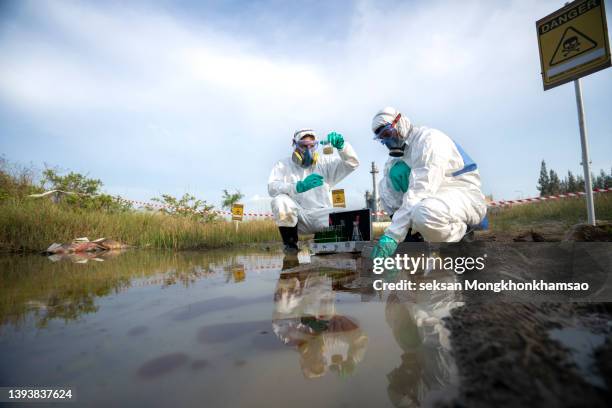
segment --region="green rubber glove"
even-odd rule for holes
[[[398,242],[392,238],[386,235],[382,235],[379,240],[377,244],[373,249],[370,255],[371,259],[380,258],[385,258],[389,257],[394,253],[398,246]]]
[[[404,193],[408,191],[409,179],[410,174],[411,170],[409,166],[402,160],[400,160],[393,165],[390,170],[389,175],[392,185],[395,190],[399,192],[400,191]]]
[[[320,175],[316,173],[312,173],[303,180],[296,182],[296,190],[298,193],[302,193],[316,187],[322,186],[324,178]]]
[[[342,135],[338,133],[334,132],[332,132],[327,135],[327,141],[334,147],[339,150],[343,148],[344,146],[344,139]]]

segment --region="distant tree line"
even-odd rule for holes
[[[548,171],[544,160],[542,160],[539,179],[537,188],[540,192],[540,196],[560,194],[585,191],[585,181],[583,175],[574,175],[570,170],[562,180],[554,170]],[[612,167],[609,175],[602,169],[598,175],[591,174],[593,184],[593,188],[612,188]]]
[[[51,190],[57,190],[63,193],[55,203],[60,205],[94,211],[104,210],[110,212],[125,212],[134,209],[130,201],[117,196],[112,196],[101,191],[103,185],[102,181],[73,171],[66,172],[59,169],[46,167],[42,173],[31,165],[25,166],[11,162],[0,154],[0,205],[4,202],[10,200],[22,200],[33,194],[39,194]],[[144,209],[163,213],[173,216],[181,216],[204,222],[217,221],[217,216],[214,205],[189,193],[185,193],[181,198],[168,194],[162,194],[158,197],[151,198],[151,200],[163,205],[163,207],[145,205]],[[230,210],[232,205],[243,199],[244,195],[238,190],[231,192],[225,188],[222,198],[222,206]]]

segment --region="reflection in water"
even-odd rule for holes
[[[248,271],[271,271],[280,269],[280,256],[243,248],[239,253],[231,251],[179,252],[134,250],[121,254],[118,250],[96,255],[107,261],[86,263],[69,256],[52,260],[41,256],[0,256],[0,325],[7,323],[21,326],[27,313],[31,312],[39,328],[46,327],[51,320],[58,319],[66,321],[74,320],[83,315],[97,312],[96,298],[119,293],[131,287],[152,285],[164,288],[179,284],[188,287],[200,279],[225,274],[227,282],[244,282]]]
[[[456,371],[450,352],[449,332],[444,326],[442,319],[447,316],[453,308],[461,305],[453,291],[403,291],[391,293],[387,298],[385,312],[386,320],[392,331],[396,342],[403,351],[400,365],[387,374],[389,400],[397,407],[407,407],[420,406],[435,394],[440,395],[440,390],[445,390],[448,395],[456,377]],[[427,280],[434,279],[440,282],[452,282],[456,280],[456,275],[453,271],[447,272],[434,271],[429,273]],[[421,273],[410,275],[401,271],[396,278],[412,280],[418,284],[426,279]]]
[[[300,356],[300,364],[305,378],[316,378],[324,375],[331,370],[341,376],[351,375],[359,362],[363,360],[367,346],[368,339],[355,320],[337,313],[334,289],[338,290],[342,285],[355,279],[355,272],[321,268],[291,272],[292,269],[297,269],[297,258],[287,255],[282,263],[284,272],[280,275],[274,296],[275,306],[273,317],[273,331],[283,343],[296,349]]]
[[[234,283],[238,283],[244,281],[246,277],[244,265],[240,264],[231,267],[231,275],[233,279]]]
[[[83,264],[89,262],[89,261],[104,262],[105,260],[109,260],[121,255],[126,251],[122,249],[116,249],[112,250],[108,250],[103,252],[95,251],[97,252],[85,252],[63,253],[59,253],[50,255],[46,258],[53,262],[65,261],[69,261],[73,263],[79,263]]]

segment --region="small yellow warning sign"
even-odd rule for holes
[[[232,216],[232,220],[238,221],[242,221],[244,213],[244,208],[243,204],[233,204],[231,210]]]
[[[346,207],[345,200],[345,194],[343,189],[335,189],[337,190],[332,190],[332,197],[333,207]]]
[[[603,0],[577,0],[539,20],[536,24],[544,90],[566,83],[611,66],[611,61],[604,2]]]

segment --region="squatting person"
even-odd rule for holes
[[[382,179],[379,186],[382,207],[392,218],[391,225],[387,228],[372,252],[372,258],[387,257],[394,253],[399,242],[424,240],[430,242],[456,242],[461,240],[469,231],[477,226],[482,228],[486,218],[486,207],[485,198],[481,190],[480,176],[476,164],[459,145],[441,131],[425,127],[418,127],[393,107],[387,107],[378,112],[372,120],[372,129],[376,139],[388,148],[390,156],[385,166]]]
[[[295,132],[292,140],[293,150],[291,156],[276,163],[271,171],[268,182],[268,192],[272,198],[271,207],[273,214],[287,252],[297,251],[298,233],[309,234],[316,232],[328,226],[329,214],[333,209],[330,189],[358,167],[359,163],[357,155],[351,146],[339,133],[333,132],[327,135],[327,142],[337,149],[338,155],[320,155],[317,151],[318,142],[315,132],[311,129],[302,129]]]

